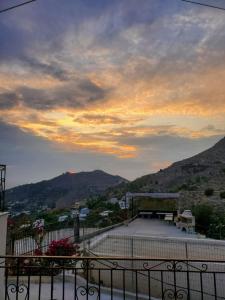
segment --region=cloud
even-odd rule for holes
[[[2,93],[0,96],[0,108],[9,108],[14,106],[19,103],[25,107],[32,108],[38,110],[46,110],[53,109],[59,107],[75,108],[80,107],[85,107],[94,103],[98,101],[102,101],[105,97],[108,92],[87,79],[79,80],[78,78],[76,81],[68,83],[62,86],[49,89],[48,90],[39,88],[31,88],[27,86],[20,86],[16,88],[11,92]]]
[[[42,74],[42,76],[48,75],[52,76],[52,77],[62,81],[65,81],[69,79],[69,72],[63,69],[58,65],[57,61],[49,62],[42,62],[40,61],[36,58],[22,57],[19,62],[23,64],[25,68],[26,66],[29,67],[30,71],[30,72],[34,72]]]
[[[9,109],[15,107],[18,103],[18,98],[17,100],[18,96],[13,92],[4,92],[6,93],[1,93],[0,96],[0,110],[4,110]]]
[[[156,137],[175,137],[193,140],[223,135],[225,126],[224,120],[225,112],[224,92],[225,67],[224,58],[225,22],[222,16],[184,5],[178,1],[165,1],[127,0],[110,2],[99,0],[94,2],[87,1],[69,1],[66,5],[57,1],[49,16],[47,12],[50,4],[37,3],[36,9],[27,8],[30,14],[22,11],[0,22],[4,26],[1,34],[3,43],[0,55],[0,108],[3,113],[0,118],[6,123],[14,125],[26,132],[58,144],[69,151],[85,150],[123,158],[141,157],[142,153],[150,149],[152,139]],[[13,47],[14,34],[16,38],[17,47]],[[212,127],[208,126],[208,118],[212,119]],[[17,38],[21,32],[21,41]]]
[[[134,124],[142,119],[134,119],[130,118],[126,120],[125,118],[111,115],[109,114],[85,114],[85,113],[82,115],[74,119],[74,122],[78,123],[83,124],[103,125],[129,125]]]

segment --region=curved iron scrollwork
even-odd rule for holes
[[[205,264],[203,264],[201,265],[202,269],[198,269],[202,272],[206,272],[208,270],[208,266]]]
[[[81,286],[76,289],[76,296],[75,300],[79,300],[79,295],[82,296],[95,296],[96,293],[96,298],[94,299],[98,300],[100,299],[99,295],[99,291],[97,287],[93,286],[85,287],[86,286]]]
[[[149,262],[144,262],[143,265],[143,269],[145,270],[149,270],[150,271],[157,268],[158,267],[166,263],[165,261],[162,261],[154,265],[150,265]]]
[[[198,272],[205,272],[209,269],[208,268],[207,264],[204,263],[199,266],[198,266],[191,264],[187,261],[170,261],[172,262],[168,262],[167,266],[167,270],[172,271],[177,271],[175,272],[183,271],[187,271],[187,269],[192,270],[194,269],[195,270]]]
[[[94,263],[89,260],[83,260],[81,264],[81,268],[85,270],[88,269],[89,270],[90,269],[94,269],[95,267]]]
[[[175,261],[165,261],[157,262],[159,263],[152,265],[148,263],[150,262],[144,262],[143,265],[143,269],[151,271],[152,270],[156,269],[161,266],[164,265],[165,265],[165,267],[168,271],[175,272],[187,271],[188,269],[193,271],[200,272],[206,272],[208,269],[208,265],[205,263],[199,263],[199,265],[196,261],[196,264],[190,264],[189,261],[184,260],[182,261],[178,260],[180,261],[173,260]]]
[[[10,294],[12,297],[15,293],[15,295],[21,294],[20,295],[24,294],[24,300],[27,300],[28,298],[28,287],[24,284],[17,285],[12,283],[10,283],[7,287],[6,299],[9,300],[10,300]],[[21,300],[21,297],[20,298]]]
[[[164,291],[162,297],[163,300],[168,300],[166,299],[173,300],[180,300],[187,299],[188,294],[186,290],[184,290],[180,289],[176,291],[171,289],[167,289],[165,290]]]
[[[171,271],[175,271],[177,272],[182,271],[184,262],[176,261],[172,261],[168,263],[166,267],[167,269],[167,270]]]

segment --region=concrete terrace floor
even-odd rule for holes
[[[146,219],[138,218],[129,224],[118,227],[94,238],[93,238],[88,246],[91,254],[102,256],[106,255],[110,256],[143,257],[175,259],[206,259],[210,260],[217,259],[225,259],[225,242],[206,238],[202,238],[197,234],[189,234],[182,231],[172,224],[167,224],[165,221],[156,219]]]
[[[108,235],[121,235],[140,236],[155,237],[153,236],[162,237],[186,238],[197,238],[197,234],[189,234],[183,231],[182,231],[172,224],[169,224],[165,222],[167,221],[156,219],[149,219],[140,218],[136,219],[127,225],[122,226],[109,231],[108,230]]]

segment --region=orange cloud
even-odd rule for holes
[[[15,106],[4,109],[1,118],[4,122],[15,125],[23,130],[57,143],[68,150],[79,149],[112,155],[123,158],[130,158],[141,154],[141,147],[138,143],[138,139],[161,135],[170,135],[195,139],[225,133],[225,107],[224,94],[225,66],[219,55],[213,53],[210,61],[210,51],[204,48],[205,39],[199,42],[193,50],[189,44],[190,57],[186,58],[181,57],[187,52],[185,43],[180,45],[180,53],[175,49],[161,49],[157,44],[157,34],[153,45],[146,34],[151,29],[142,25],[130,27],[121,32],[119,41],[114,41],[112,47],[108,47],[95,43],[94,29],[99,26],[95,19],[81,25],[76,35],[72,29],[66,33],[63,43],[62,55],[57,59],[57,54],[51,55],[38,48],[33,50],[33,55],[41,58],[45,62],[44,66],[50,66],[52,60],[70,75],[65,82],[47,73],[35,72],[20,66],[0,66],[0,108],[1,106],[1,94],[15,91],[18,98]],[[180,18],[178,14],[175,25],[183,26],[183,22],[193,22],[198,23],[198,19],[194,20],[188,16]],[[21,95],[21,87],[29,90],[26,102]],[[142,42],[152,50],[147,53],[142,47]],[[32,101],[34,89],[41,91]],[[209,123],[214,125],[213,129],[208,127]],[[128,138],[133,138],[132,142],[126,142]],[[129,44],[129,51],[120,51],[126,49]],[[170,55],[162,56],[168,51]],[[154,45],[160,52],[155,51]],[[123,43],[123,49],[119,42]],[[218,122],[219,117],[222,121]],[[192,116],[192,122],[189,121]]]

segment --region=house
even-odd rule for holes
[[[116,204],[120,201],[115,197],[112,198],[107,201],[112,204]]]
[[[86,208],[81,208],[80,210],[79,219],[81,220],[85,220],[88,215],[89,215],[90,211],[90,209],[85,207]]]
[[[108,217],[110,213],[114,212],[110,210],[105,210],[107,211],[104,211],[98,214],[102,217]]]
[[[62,215],[58,217],[58,222],[63,222],[67,220],[68,220],[68,215]]]
[[[129,202],[127,202],[124,200],[120,200],[118,203],[120,207],[120,209],[124,210],[122,209],[128,209],[129,207]]]

